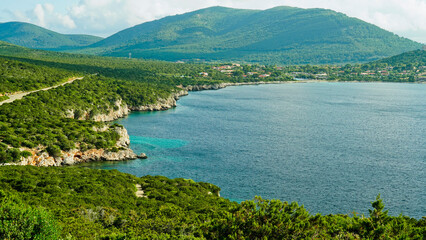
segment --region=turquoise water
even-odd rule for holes
[[[115,169],[139,176],[146,175],[162,175],[172,178],[180,177],[213,183],[221,187],[221,195],[235,201],[250,199],[257,195],[271,199],[280,199],[284,201],[296,201],[303,205],[312,213],[367,213],[376,195],[380,193],[392,215],[404,214],[418,218],[426,215],[426,84],[364,83],[299,83],[291,84],[229,87],[216,91],[194,92],[178,101],[178,108],[162,112],[144,113],[134,113],[118,122],[126,127],[131,137],[131,147],[136,153],[145,152],[150,157],[146,160],[139,160],[115,163],[90,164],[92,168]]]

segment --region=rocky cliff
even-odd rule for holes
[[[97,149],[93,149],[85,151],[81,151],[77,149],[72,149],[68,151],[61,151],[61,157],[53,157],[48,154],[45,150],[45,146],[40,146],[32,149],[22,148],[21,151],[27,151],[31,153],[31,156],[22,159],[17,165],[49,166],[71,165],[85,162],[96,161],[114,161],[129,160],[139,158],[129,147],[130,142],[128,133],[126,129],[122,127],[117,127],[113,130],[118,133],[120,137],[116,144],[116,150]]]
[[[53,166],[71,165],[85,162],[96,161],[116,161],[129,160],[139,158],[146,158],[145,154],[136,155],[129,147],[130,141],[127,131],[124,127],[117,127],[113,130],[118,133],[120,137],[116,144],[116,150],[96,149],[92,149],[85,151],[81,151],[77,149],[73,149],[68,151],[61,151],[61,157],[56,157],[50,156],[45,150],[46,146],[39,146],[33,149],[21,148],[21,151],[28,151],[32,155],[26,158],[22,157],[20,162],[16,165]],[[189,94],[186,90],[182,90],[172,94],[167,99],[160,99],[156,102],[158,103],[141,106],[129,106],[121,100],[116,101],[113,108],[112,108],[106,113],[96,115],[90,118],[88,112],[82,112],[77,115],[74,110],[68,110],[65,114],[66,117],[71,118],[76,118],[82,120],[88,119],[101,122],[106,122],[115,120],[119,118],[127,116],[132,111],[157,111],[166,110],[176,106],[176,102],[180,96]],[[105,127],[94,129],[96,131],[106,131],[110,128],[106,124]]]
[[[27,151],[31,153],[30,157],[22,158],[18,165],[51,166],[71,165],[84,162],[97,161],[117,161],[134,159],[139,158],[146,158],[146,154],[137,155],[129,148],[130,140],[127,131],[124,127],[116,127],[114,130],[120,135],[120,139],[116,142],[116,150],[94,149],[83,151],[76,149],[61,152],[61,157],[51,157],[45,150],[46,147],[42,146],[32,149],[22,148],[21,151]],[[127,116],[132,111],[161,111],[176,107],[176,102],[181,96],[188,95],[188,91],[217,90],[229,86],[248,85],[259,84],[280,83],[282,82],[254,82],[252,83],[222,83],[207,85],[179,86],[182,90],[174,93],[165,99],[158,99],[157,103],[140,106],[129,106],[120,99],[115,102],[114,106],[105,113],[96,115],[91,117],[88,112],[81,112],[77,115],[74,109],[68,110],[64,115],[69,118],[76,118],[82,120],[92,120],[102,122],[106,122],[115,120],[119,118]],[[105,127],[93,130],[98,131],[106,131],[110,128],[106,124]]]
[[[176,102],[180,97],[188,94],[187,90],[183,89],[183,90],[173,93],[167,98],[163,99],[158,99],[156,103],[138,106],[130,106],[121,99],[117,100],[112,108],[108,109],[106,113],[103,113],[92,116],[86,111],[82,112],[77,115],[74,109],[70,109],[65,113],[65,117],[69,118],[73,118],[81,120],[92,120],[100,122],[107,122],[115,120],[126,116],[132,111],[159,111],[166,110],[171,108],[176,107]]]

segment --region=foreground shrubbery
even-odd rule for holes
[[[49,212],[41,208],[32,207],[18,202],[19,203],[14,202],[13,199],[9,199],[4,196],[0,201],[0,237],[3,239],[23,239],[46,240],[55,240],[60,238],[60,231],[58,225]]]
[[[42,216],[40,222],[45,222],[42,227],[53,234],[60,229],[63,238],[74,239],[150,239],[161,238],[190,239],[310,239],[314,238],[327,239],[422,239],[426,232],[426,219],[417,220],[406,216],[390,217],[383,208],[382,200],[378,198],[373,203],[373,208],[368,216],[328,215],[311,215],[302,207],[295,203],[288,203],[275,200],[264,200],[260,198],[240,204],[218,197],[219,188],[209,183],[196,183],[190,180],[147,176],[140,178],[116,171],[94,170],[74,167],[64,168],[42,168],[9,166],[0,168],[0,189],[4,192],[1,196],[3,203],[5,198],[21,202],[20,205],[12,205],[23,213],[29,209],[37,209],[34,214]],[[140,184],[146,197],[139,198],[135,196],[136,184]],[[0,219],[4,219],[5,212],[0,210]],[[1,232],[0,239],[8,236]],[[50,219],[51,214],[55,220]],[[56,225],[52,225],[56,220]]]

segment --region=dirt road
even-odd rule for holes
[[[0,106],[4,104],[5,103],[10,103],[16,100],[21,99],[25,96],[32,93],[42,91],[44,91],[68,84],[69,84],[75,81],[76,80],[81,80],[84,78],[82,77],[74,77],[76,78],[72,78],[65,82],[58,85],[53,86],[37,90],[35,90],[27,92],[23,92],[15,93],[8,95],[6,95],[10,98],[1,102],[0,101]]]

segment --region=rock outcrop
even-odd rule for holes
[[[30,152],[31,156],[22,159],[17,165],[49,166],[72,165],[85,162],[98,161],[116,161],[129,160],[139,158],[129,147],[130,142],[128,133],[126,129],[122,127],[117,127],[114,129],[120,136],[120,137],[116,144],[116,150],[97,149],[93,149],[85,151],[81,151],[77,149],[73,149],[68,151],[61,151],[61,157],[55,157],[51,156],[45,151],[45,147],[41,146],[33,149],[27,149],[23,148],[20,150]]]
[[[113,150],[99,149],[94,149],[83,151],[76,149],[61,152],[61,157],[52,157],[45,151],[45,147],[41,146],[33,149],[28,149],[22,148],[21,151],[27,151],[31,153],[31,156],[25,158],[21,157],[21,161],[17,165],[52,166],[71,165],[85,162],[96,161],[116,161],[136,159],[137,158],[145,159],[148,157],[143,153],[137,155],[129,148],[130,140],[126,129],[122,127],[116,127],[114,130],[121,136]],[[140,106],[129,106],[120,99],[114,103],[114,107],[110,109],[105,113],[92,116],[87,112],[77,112],[71,109],[65,112],[65,116],[69,118],[74,118],[82,120],[90,119],[95,121],[104,122],[112,121],[126,116],[132,111],[161,111],[176,107],[176,102],[181,96],[188,95],[188,91],[216,90],[230,86],[266,84],[282,83],[280,82],[250,82],[248,83],[221,83],[209,85],[201,85],[177,86],[183,90],[171,94],[167,99],[158,99],[157,103]],[[106,131],[110,128],[106,124],[104,127],[95,129],[95,131]]]
[[[132,111],[159,111],[166,110],[171,108],[176,107],[176,102],[181,96],[188,95],[188,91],[186,90],[181,90],[181,91],[171,94],[172,95],[165,99],[160,99],[154,104],[150,104],[142,106],[132,106],[128,108]]]

